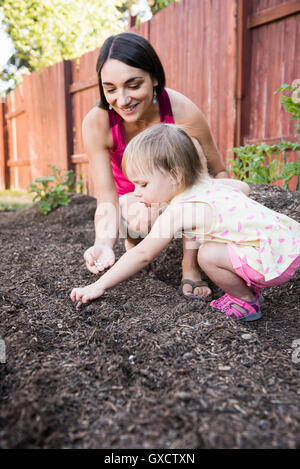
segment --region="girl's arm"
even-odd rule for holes
[[[173,239],[175,232],[182,228],[182,222],[175,209],[169,206],[156,220],[149,234],[138,245],[126,252],[110,270],[100,277],[97,281],[92,284],[82,288],[74,288],[70,296],[73,302],[77,302],[76,308],[79,308],[82,304],[99,297],[103,295],[107,289],[113,287],[137,273],[150,263],[169,243]]]

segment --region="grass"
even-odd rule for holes
[[[8,190],[0,190],[0,211],[15,211],[24,209],[30,207],[32,204],[33,195],[25,191],[18,191],[12,190],[6,189]]]

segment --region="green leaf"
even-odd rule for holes
[[[54,165],[51,165],[51,175],[47,177],[40,177],[30,184],[30,192],[35,193],[34,200],[40,200],[40,209],[41,213],[46,214],[52,210],[62,205],[67,206],[70,202],[68,194],[74,187],[75,191],[77,186],[82,190],[83,179],[76,180],[76,176],[72,170],[67,171],[58,168]]]

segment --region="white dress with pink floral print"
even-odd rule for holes
[[[213,212],[213,222],[209,233],[204,234],[198,229],[183,233],[193,239],[203,243],[209,241],[219,242],[229,244],[238,256],[246,261],[249,266],[263,275],[267,282],[281,275],[300,254],[300,224],[286,215],[280,214],[249,198],[243,192],[215,180],[205,180],[173,198],[170,204],[180,204],[201,202],[209,204]]]

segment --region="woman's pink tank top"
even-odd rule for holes
[[[127,144],[123,126],[123,120],[120,115],[113,110],[108,111],[110,127],[113,139],[114,147],[110,150],[110,154],[112,169],[118,195],[120,196],[129,192],[134,192],[134,185],[126,178],[122,172],[121,167],[122,160],[125,148]],[[164,90],[159,97],[158,95],[158,100],[160,116],[160,122],[175,124],[172,112],[170,100],[166,90]]]

